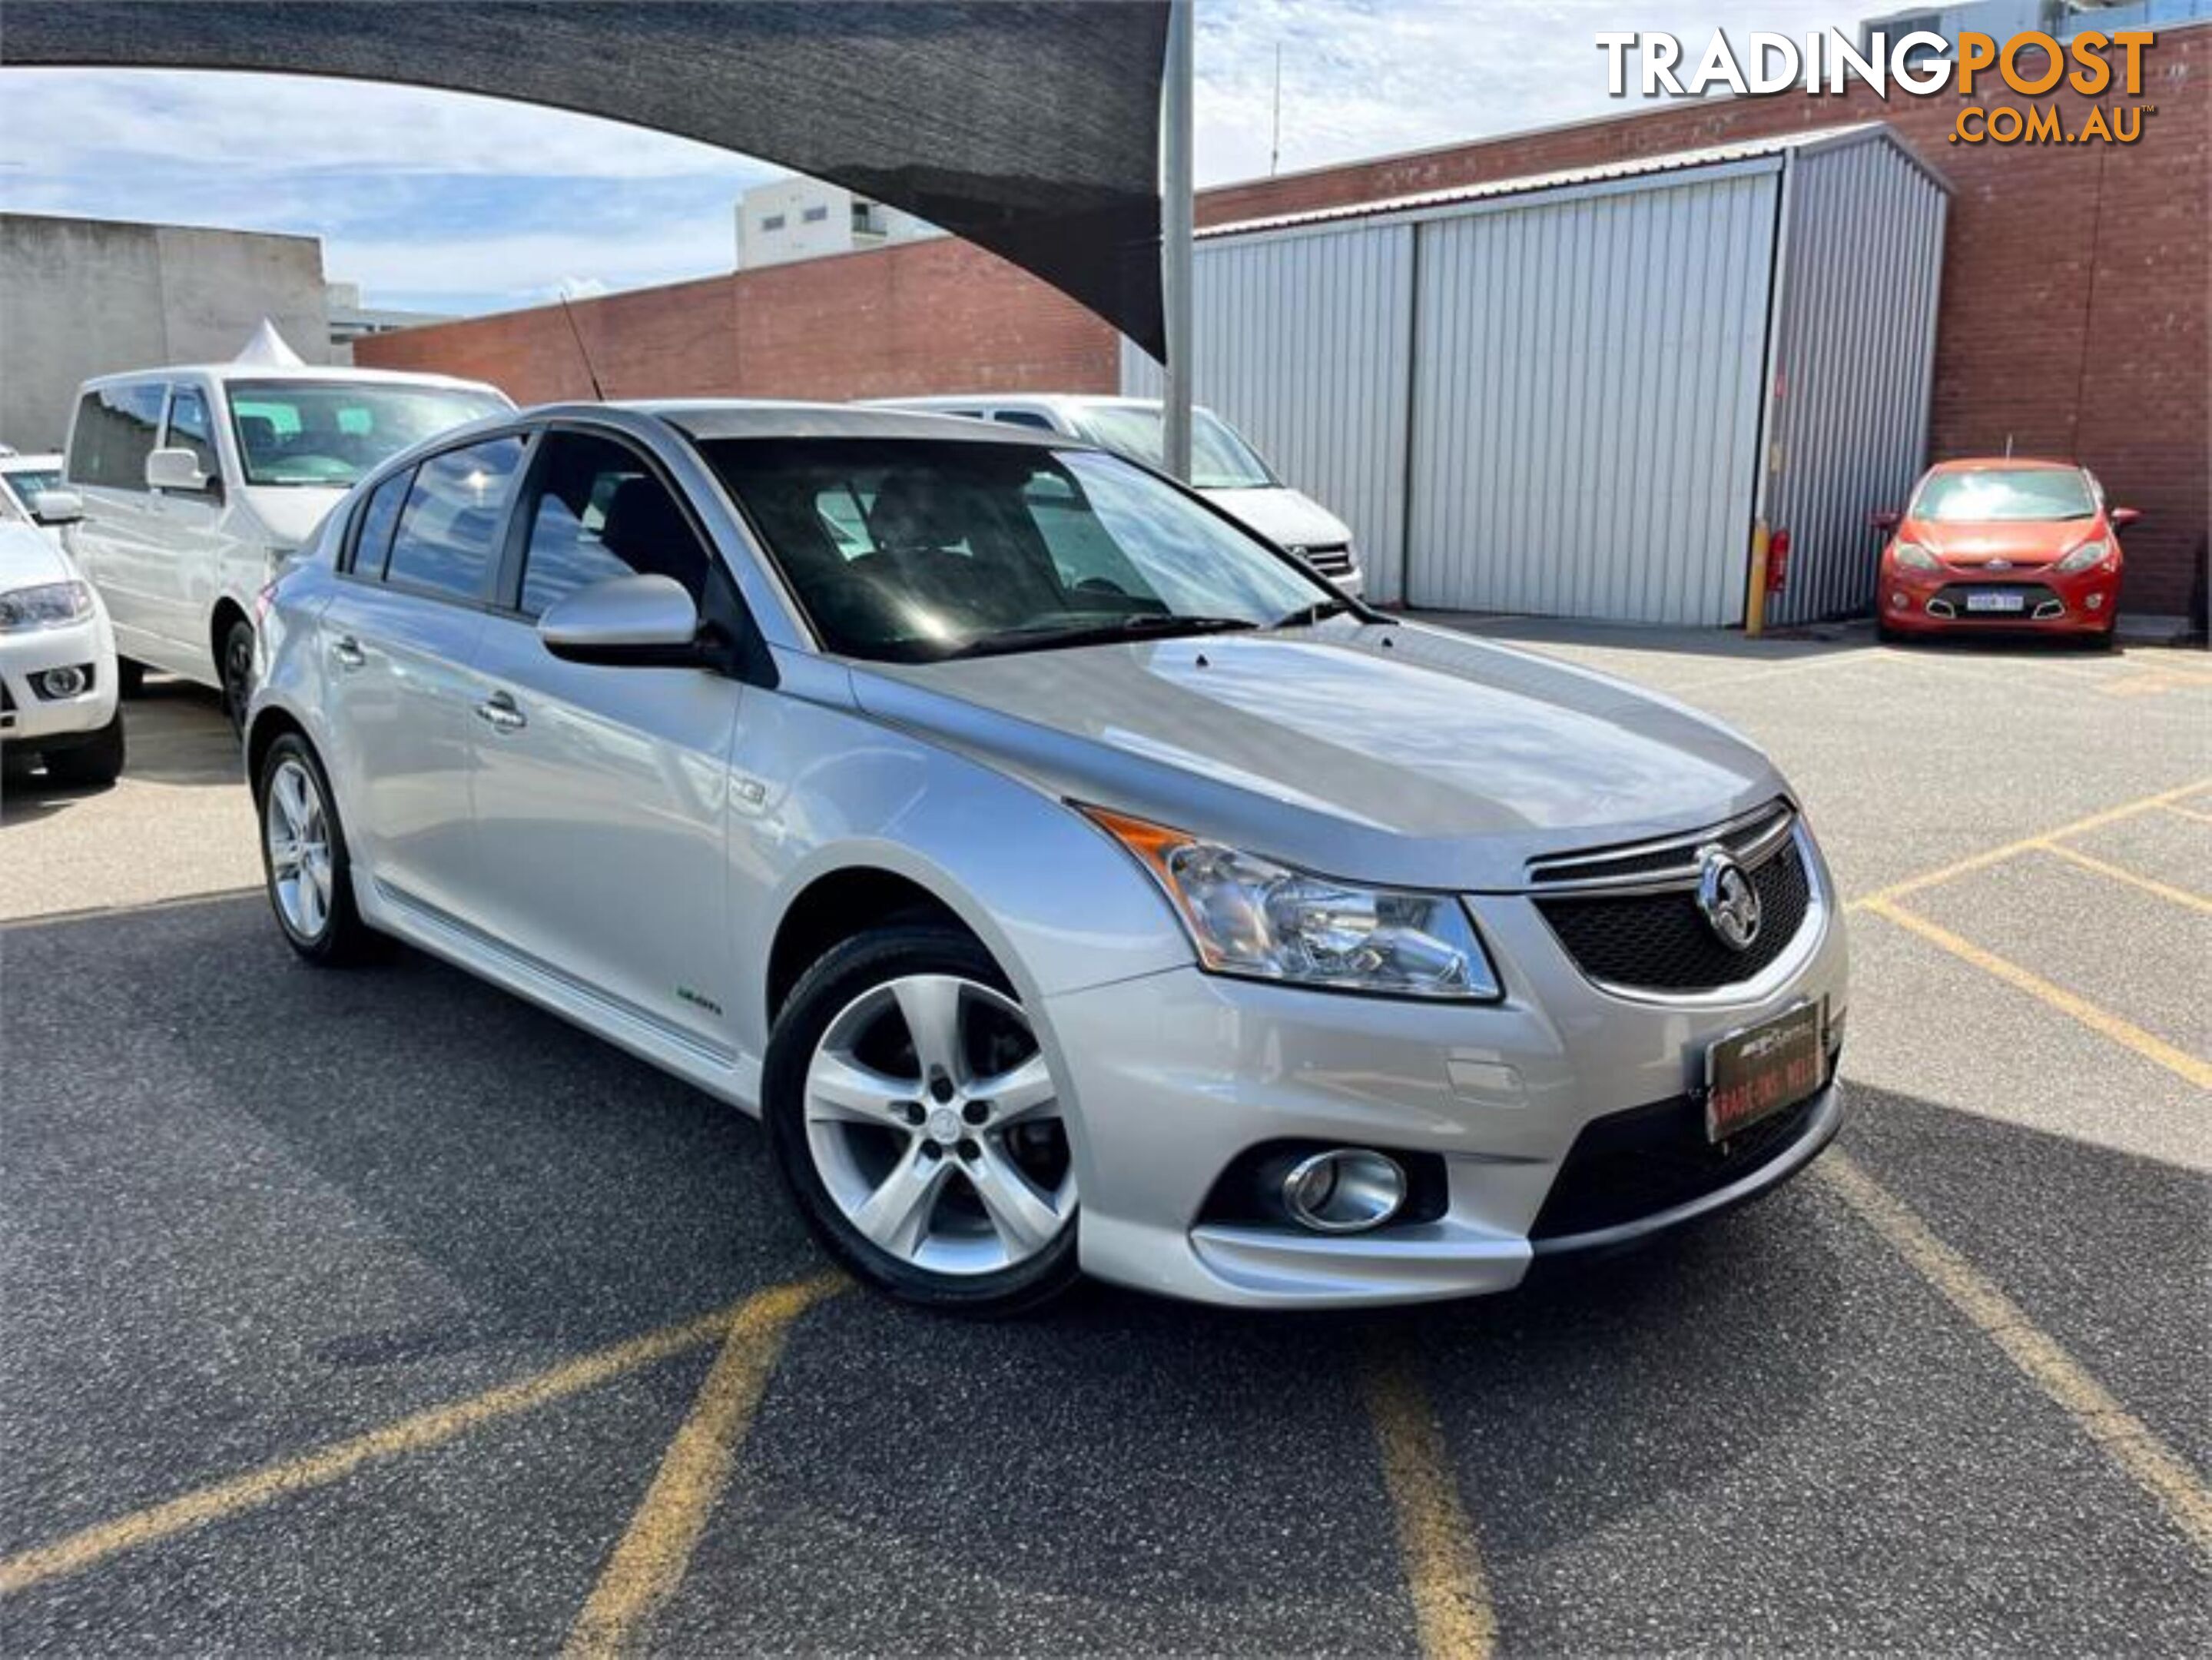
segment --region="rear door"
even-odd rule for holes
[[[550,605],[594,582],[638,573],[669,575],[704,605],[709,582],[728,582],[679,494],[645,454],[610,434],[556,429],[544,435],[517,512],[518,567],[483,632],[477,663],[500,717],[473,727],[477,757],[474,787],[485,927],[512,948],[726,1064],[734,1054],[727,1012],[740,1008],[727,908],[729,757],[746,691],[737,681],[704,668],[588,666],[555,659],[538,640],[535,621]]]
[[[353,848],[385,899],[481,927],[471,787],[474,739],[489,690],[472,667],[496,577],[509,503],[521,476],[526,440],[509,434],[441,452],[378,484],[356,511],[335,595],[319,619],[333,775]]]

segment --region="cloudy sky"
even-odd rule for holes
[[[604,121],[456,94],[368,84],[170,72],[0,70],[0,209],[306,233],[324,238],[328,275],[362,283],[371,304],[474,312],[714,273],[733,264],[732,202],[739,191],[779,170],[746,158]],[[1607,98],[1596,31],[1632,27],[1676,33],[1692,59],[1716,27],[1794,33],[1893,8],[1817,0],[1709,4],[1656,0],[1198,0],[1197,166],[1201,185],[1266,173],[1276,49],[1282,58],[1284,171],[1604,114],[1622,106]]]

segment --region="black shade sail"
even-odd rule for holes
[[[644,3],[489,0],[443,3],[308,0],[6,0],[0,24],[0,64],[257,70],[405,82],[538,103],[659,130],[781,164],[908,211],[997,253],[1086,306],[1158,357],[1164,356],[1160,277],[1159,116],[1168,6],[1161,0],[646,0]]]

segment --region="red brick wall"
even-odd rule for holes
[[[2212,198],[2212,27],[2166,32],[2146,59],[2144,137],[2131,147],[1950,143],[1959,98],[1786,95],[1626,113],[1617,119],[1203,192],[1196,216],[1206,226],[1669,151],[1880,116],[1953,183],[1930,446],[1936,457],[2002,450],[2075,457],[2100,474],[2115,500],[2146,511],[2129,538],[2129,609],[2176,613],[2187,606],[2211,520],[2207,316],[2212,296],[2208,205]],[[611,397],[708,392],[841,398],[964,389],[1113,390],[1117,342],[1103,323],[994,257],[949,239],[577,303],[573,310]],[[359,343],[361,363],[439,369],[489,380],[525,402],[587,391],[562,312],[552,308],[405,331]],[[2064,90],[2041,100],[1985,95],[1984,104],[2055,105],[2070,131],[2092,102]]]

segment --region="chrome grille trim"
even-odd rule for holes
[[[1717,842],[1727,848],[1746,869],[1755,871],[1788,844],[1799,818],[1788,801],[1778,800],[1751,812],[1696,831],[1584,853],[1552,856],[1529,862],[1527,891],[1545,896],[1599,892],[1622,897],[1694,889],[1699,879],[1698,851]],[[1607,866],[1640,866],[1656,859],[1663,861],[1647,867],[1607,874]]]

